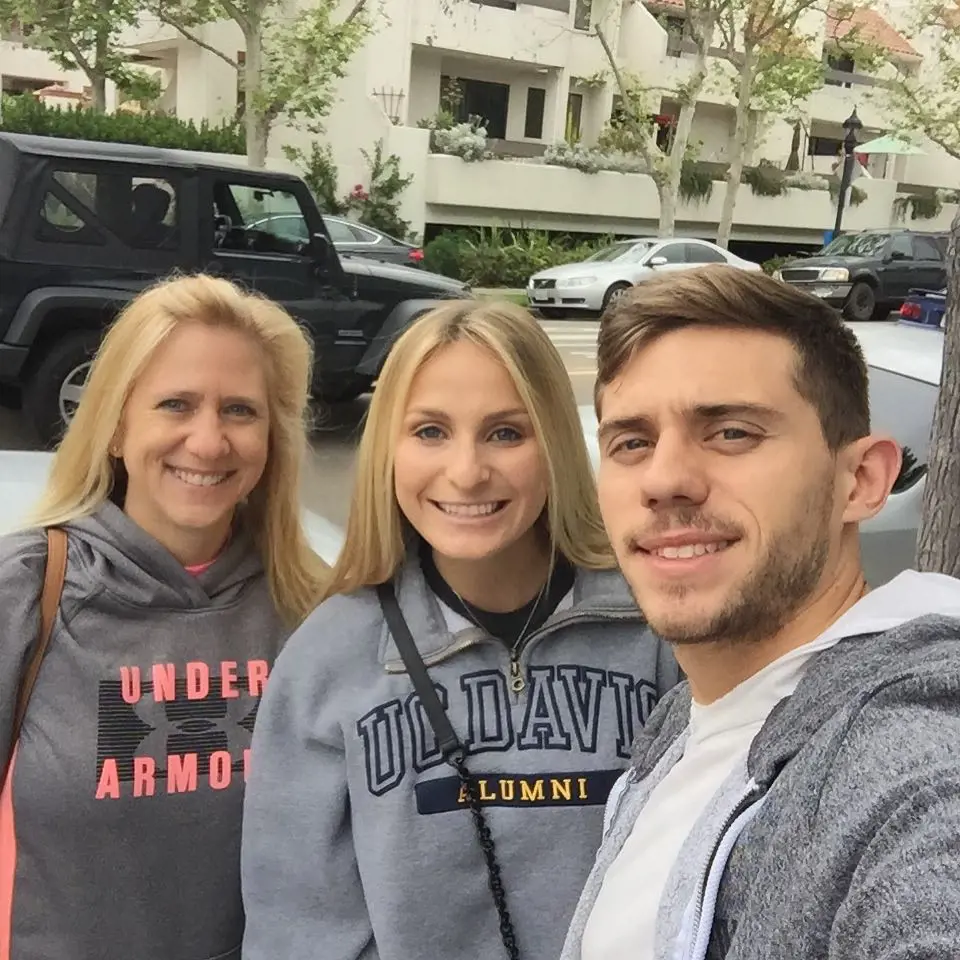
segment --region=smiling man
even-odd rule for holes
[[[827,306],[785,284],[725,267],[710,267],[647,282],[609,312],[600,326],[596,398],[601,458],[599,489],[604,520],[625,575],[652,628],[671,643],[688,680],[663,699],[635,745],[633,765],[610,794],[602,844],[568,934],[563,960],[957,960],[960,945],[960,580],[912,571],[869,593],[860,564],[858,525],[881,510],[899,471],[902,455],[893,440],[870,433],[867,368],[854,335]]]

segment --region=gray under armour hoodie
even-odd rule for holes
[[[753,741],[745,766],[733,772],[691,831],[665,888],[658,916],[654,954],[657,960],[958,960],[960,951],[960,580],[908,571],[863,598],[831,628],[841,639],[814,656],[794,693],[778,703]],[[690,686],[683,682],[662,701],[636,743],[634,765],[611,792],[604,838],[571,925],[561,960],[580,960],[582,935],[608,869],[619,854],[650,794],[683,753],[690,711]]]
[[[437,743],[371,588],[324,602],[302,625],[280,655],[258,718],[244,815],[243,888],[247,919],[243,960],[503,960],[504,952],[481,850],[455,772],[440,758]],[[678,681],[678,668],[669,648],[650,634],[620,574],[577,571],[574,586],[545,623],[524,640],[518,656],[442,604],[427,585],[418,563],[411,559],[398,577],[397,598],[458,736],[470,749],[468,760],[491,829],[522,960],[556,960],[570,916],[600,840],[604,803],[612,785],[627,766],[631,742],[660,696]]]
[[[240,530],[214,564],[195,577],[112,503],[68,526],[68,569],[56,626],[32,696],[6,791],[0,803],[0,957],[29,960],[222,960],[239,957],[243,923],[239,874],[241,807],[254,719],[269,670],[288,632],[275,613],[258,554]],[[0,539],[0,759],[6,759],[19,675],[39,628],[39,600],[46,555],[45,534],[32,530]]]

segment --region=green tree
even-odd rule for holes
[[[244,93],[244,120],[249,164],[260,168],[265,164],[270,132],[279,118],[302,121],[312,132],[319,132],[335,100],[336,84],[344,77],[350,60],[374,27],[375,14],[369,12],[367,0],[358,0],[346,17],[339,16],[339,0],[311,0],[310,5],[293,14],[285,0],[149,0],[151,13],[199,46],[219,57],[237,71]],[[206,23],[224,20],[234,21],[243,32],[245,52],[243,63],[200,37],[196,29]]]
[[[824,0],[729,0],[719,27],[723,40],[719,55],[726,63],[736,100],[734,129],[731,139],[729,154],[730,160],[717,238],[717,244],[725,248],[729,243],[736,204],[744,170],[752,161],[759,132],[766,117],[791,113],[824,83],[823,60],[815,50],[816,40],[801,33],[803,18],[810,13],[824,9]]]
[[[643,159],[647,171],[657,188],[659,200],[659,236],[674,236],[677,205],[685,163],[690,159],[691,134],[697,101],[709,77],[711,50],[719,22],[731,0],[685,0],[685,33],[677,42],[691,44],[694,55],[690,76],[681,86],[669,89],[650,86],[621,68],[600,22],[593,28],[601,44],[621,100],[621,122],[629,138],[623,145]],[[656,128],[649,119],[655,100],[657,105],[664,93],[679,102],[680,110],[667,153],[658,146]]]
[[[130,66],[128,51],[120,44],[120,35],[126,29],[136,24],[141,7],[141,0],[0,0],[0,24],[19,23],[24,35],[24,41],[28,46],[44,50],[62,69],[83,71],[89,81],[92,92],[92,109],[103,114],[106,109],[106,82],[111,80],[122,89],[144,84],[146,75]]]
[[[941,384],[933,423],[921,525],[918,540],[917,561],[920,569],[960,577],[960,378],[960,210],[952,225],[947,264],[948,288]],[[955,159],[960,159],[960,10],[955,4],[922,0],[915,7],[912,20],[905,32],[924,55],[922,68],[910,72],[901,68],[886,86],[892,112],[900,118],[904,130],[922,133]]]

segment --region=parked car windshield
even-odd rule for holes
[[[614,261],[623,257],[629,253],[641,250],[648,250],[652,245],[650,242],[640,241],[638,242],[628,242],[616,243],[601,249],[590,256],[584,262]]]
[[[876,234],[852,234],[842,235],[836,238],[820,251],[820,255],[848,256],[859,257],[874,257],[881,253],[888,239],[888,235],[880,233]]]

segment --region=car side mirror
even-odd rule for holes
[[[897,261],[901,261],[909,259],[907,255],[902,251],[895,251],[890,252],[886,258],[887,262]]]
[[[321,260],[326,260],[330,249],[330,244],[329,240],[325,234],[317,232],[312,234],[312,250],[316,259]]]
[[[662,266],[667,264],[669,262],[665,256],[655,256],[648,260],[648,266],[653,267],[657,267]]]

